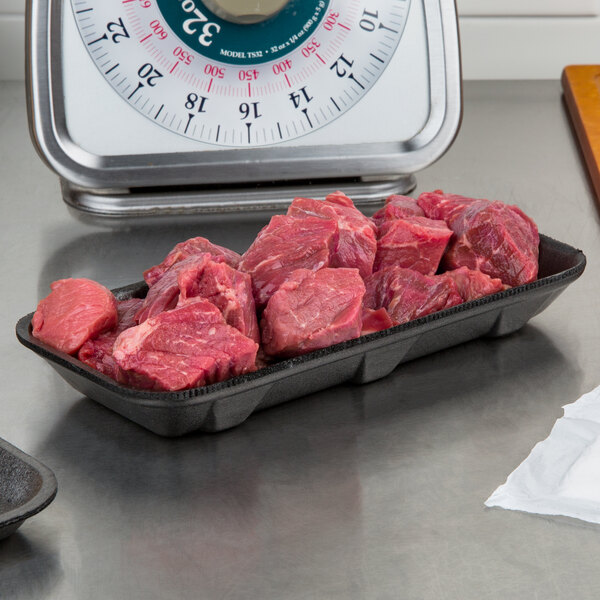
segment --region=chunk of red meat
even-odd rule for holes
[[[210,254],[213,258],[220,257],[233,268],[237,268],[240,258],[239,254],[227,248],[214,244],[205,238],[201,237],[195,237],[179,243],[171,250],[160,264],[152,267],[144,272],[144,279],[149,286],[153,286],[162,276],[167,270],[175,264],[192,256],[206,253]]]
[[[336,191],[331,193],[326,196],[325,201],[347,207],[351,208],[355,208],[353,201],[341,191]]]
[[[417,202],[428,218],[445,220],[449,227],[454,230],[453,225],[454,221],[462,216],[468,206],[472,209],[483,208],[489,204],[490,200],[469,198],[460,195],[452,194],[446,194],[440,190],[422,193],[418,198]]]
[[[51,293],[39,303],[32,320],[32,334],[41,341],[68,354],[75,354],[86,341],[115,326],[117,322],[117,303],[112,293],[99,283],[83,278],[78,279],[63,279],[51,283]]]
[[[515,206],[509,206],[501,202],[467,198],[438,192],[421,194],[418,200],[419,204],[430,218],[443,218],[455,234],[442,261],[443,268],[450,270],[463,266],[486,273],[491,277],[500,279],[509,286],[518,286],[535,280],[538,272],[539,236],[535,223]]]
[[[149,289],[143,304],[136,316],[137,323],[141,323],[150,318],[159,314],[164,311],[173,309],[178,303],[180,290],[179,283],[180,274],[186,280],[198,278],[207,264],[211,261],[212,257],[208,252],[190,256],[183,260],[174,263]],[[223,260],[221,256],[218,260]]]
[[[201,297],[211,302],[220,310],[228,324],[237,329],[243,334],[257,342],[260,338],[252,287],[252,281],[250,275],[235,269],[224,263],[219,263],[209,260],[201,270],[190,269],[180,272],[178,276],[178,285],[180,292],[178,304],[182,304],[190,298]]]
[[[339,192],[328,196],[325,201],[305,198],[296,198],[291,204],[287,213],[290,216],[301,218],[308,216],[315,216],[336,220],[339,231],[339,239],[330,263],[331,267],[357,268],[363,278],[372,273],[377,245],[374,224],[354,206],[351,199]]]
[[[207,299],[220,309],[229,325],[237,328],[240,332],[256,341],[259,341],[259,332],[253,295],[251,278],[248,274],[234,269],[222,261],[223,257],[213,257],[207,253],[192,256],[171,266],[159,280],[150,288],[142,306],[136,315],[137,322],[140,323],[166,310],[170,310],[190,298],[201,297]]]
[[[143,303],[143,299],[137,298],[117,302],[118,321],[117,326],[113,329],[85,342],[80,349],[78,353],[78,359],[95,369],[114,379],[117,379],[118,371],[118,367],[112,355],[113,346],[116,339],[121,332],[136,325],[135,315]]]
[[[480,271],[472,270],[466,267],[461,267],[444,273],[447,277],[451,277],[456,284],[459,292],[464,301],[470,301],[488,295],[503,291],[506,287],[500,279],[496,278],[492,278],[488,275]]]
[[[377,242],[377,252],[374,265],[374,272],[388,267],[395,266],[413,269],[427,275],[433,275],[437,271],[441,258],[452,235],[452,231],[447,227],[444,221],[429,219],[425,217],[407,217],[403,219],[395,219],[383,222],[380,231],[380,236]]]
[[[453,280],[443,275],[426,276],[414,270],[397,267],[392,267],[376,272],[365,281],[366,290],[364,306],[371,309],[386,308],[394,324],[400,324],[464,302]]]
[[[270,297],[295,269],[304,268],[314,271],[329,266],[338,241],[338,227],[335,220],[308,216],[303,218],[281,215],[273,216],[268,225],[261,230],[253,243],[243,255],[239,265],[240,270],[249,273],[252,278],[254,298],[258,309],[263,309]]]
[[[305,269],[295,270],[271,297],[263,314],[261,323],[263,347],[267,354],[287,357],[298,355],[358,337],[361,333],[362,321],[362,303],[365,291],[364,283],[356,269],[334,268],[325,268],[315,272]]]
[[[113,356],[121,370],[119,376],[121,382],[146,389],[174,391],[213,383],[254,370],[258,344],[227,324],[218,308],[206,300],[196,299],[172,310],[163,312],[139,325],[125,330],[118,337],[114,345]]]
[[[386,221],[403,218],[417,216],[422,217],[426,216],[423,210],[418,204],[416,200],[410,197],[399,195],[392,195],[387,198],[386,204],[371,217],[378,229]]]
[[[382,308],[377,309],[363,308],[362,319],[362,324],[361,335],[365,335],[387,329],[393,326],[393,323],[386,309]]]

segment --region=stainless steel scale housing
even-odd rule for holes
[[[408,192],[415,184],[413,174],[438,159],[451,144],[459,128],[461,113],[461,76],[456,10],[453,0],[263,0],[251,3],[235,0],[28,0],[27,84],[31,135],[41,156],[60,177],[65,201],[81,219],[96,221],[144,222],[144,217],[172,218],[197,214],[282,209],[296,195],[319,197],[340,188],[358,203],[378,202],[391,193]]]

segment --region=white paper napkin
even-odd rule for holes
[[[600,524],[600,386],[564,407],[564,416],[557,420],[548,438],[536,444],[530,454],[484,504],[489,507],[496,506],[508,509],[550,515],[562,515]]]

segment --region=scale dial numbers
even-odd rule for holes
[[[238,148],[271,145],[289,141],[321,128],[351,109],[374,86],[398,48],[410,6],[410,0],[289,0],[281,11],[265,21],[249,24],[232,23],[211,12],[202,0],[70,0],[80,34],[90,56],[105,79],[126,102],[157,125],[197,141],[212,145]]]

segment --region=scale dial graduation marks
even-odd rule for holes
[[[322,196],[333,188],[342,188],[358,202],[379,201],[391,192],[405,192],[414,185],[413,173],[441,157],[458,132],[461,113],[460,68],[456,12],[453,0],[146,0],[27,0],[27,74],[30,128],[39,154],[61,177],[63,197],[77,215],[94,220],[120,220],[215,212],[281,208],[296,195]]]
[[[269,145],[296,138],[327,124],[354,106],[372,87],[388,64],[401,39],[411,0],[381,2],[358,0],[298,0],[287,2],[282,10],[267,20],[249,25],[232,22],[216,15],[200,0],[71,0],[82,39],[97,67],[114,90],[136,110],[161,126],[192,139],[212,144],[233,147]]]

